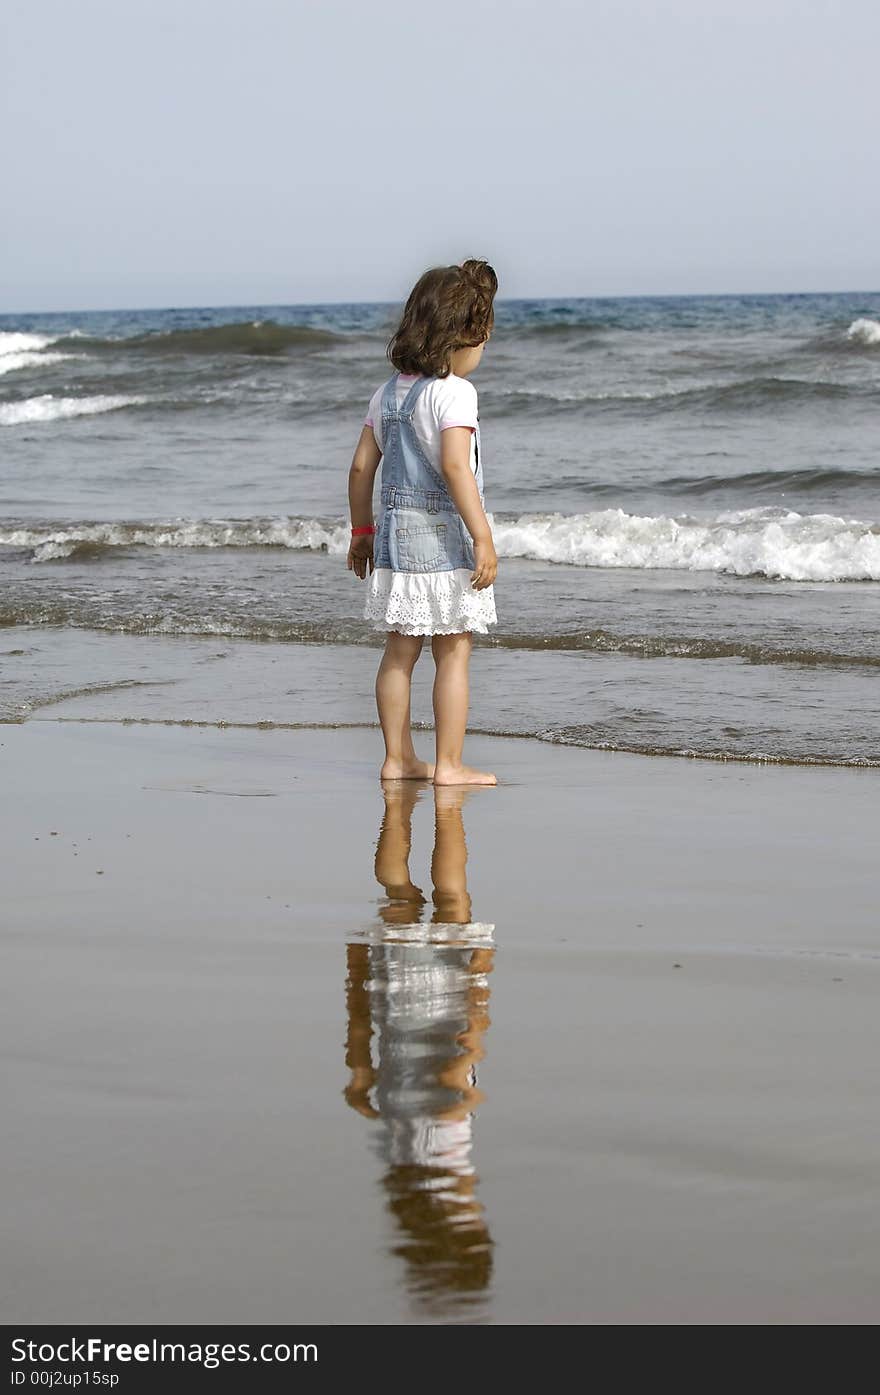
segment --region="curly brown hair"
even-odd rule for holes
[[[445,377],[451,372],[451,355],[458,348],[477,346],[486,340],[494,325],[493,301],[499,286],[495,270],[485,260],[467,259],[463,264],[432,268],[421,276],[410,293],[399,325],[387,347],[387,357],[400,372]]]

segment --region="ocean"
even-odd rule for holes
[[[589,747],[739,760],[869,766],[880,764],[880,469],[876,458],[880,401],[880,292],[850,294],[498,300],[495,331],[477,374],[487,503],[499,553],[497,633],[479,639],[473,665],[473,728]],[[362,620],[362,584],[347,571],[347,472],[371,393],[392,371],[384,352],[400,306],[368,303],[0,315],[0,721],[20,721],[86,693],[102,701],[89,709],[119,720],[194,720],[249,725],[346,725],[375,721],[370,674],[380,640]],[[431,715],[424,692],[416,715]]]

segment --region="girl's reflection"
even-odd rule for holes
[[[375,872],[387,895],[379,910],[383,925],[364,942],[348,944],[346,1063],[352,1073],[344,1096],[351,1107],[380,1125],[373,1138],[386,1170],[382,1181],[401,1236],[394,1252],[406,1259],[410,1290],[430,1307],[468,1303],[488,1289],[492,1265],[492,1243],[476,1193],[477,1176],[471,1159],[473,1110],[483,1097],[476,1084],[476,1066],[483,1056],[483,1037],[488,1026],[489,974],[493,966],[492,926],[473,924],[465,871],[467,856],[462,815],[463,799],[476,792],[465,787],[432,787],[435,810],[435,841],[431,867],[434,911],[429,923],[420,922],[426,899],[409,875],[412,809],[426,789],[410,782],[384,784],[385,810],[377,846]]]

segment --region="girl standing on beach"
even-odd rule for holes
[[[496,623],[493,583],[497,572],[497,558],[484,507],[477,392],[467,378],[478,366],[494,324],[493,303],[498,284],[494,270],[483,260],[473,260],[424,272],[409,295],[399,327],[388,345],[388,356],[397,372],[373,394],[348,477],[352,535],[346,566],[363,580],[370,571],[364,616],[388,636],[376,683],[376,699],[386,750],[382,779],[431,779],[438,785],[497,783],[493,774],[468,768],[461,762],[467,721],[472,634]],[[433,691],[436,743],[435,764],[418,760],[413,747],[410,724],[411,677],[426,635],[430,635],[436,670]],[[373,525],[372,504],[374,477],[382,460],[380,523]]]

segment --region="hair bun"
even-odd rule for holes
[[[464,261],[460,268],[469,282],[478,290],[482,292],[490,298],[494,297],[498,288],[498,281],[496,273],[490,264],[486,260],[470,258]]]

